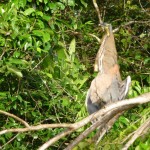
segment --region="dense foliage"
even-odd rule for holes
[[[98,28],[98,17],[91,1],[81,0],[35,0],[10,0],[0,2],[0,109],[7,111],[16,115],[27,121],[30,125],[34,125],[44,123],[73,123],[87,116],[86,110],[84,104],[86,92],[93,77],[93,63],[99,44],[90,34],[94,34],[100,38],[103,32]],[[115,37],[119,58],[120,67],[122,72],[122,78],[131,75],[132,81],[132,86],[128,97],[134,97],[143,93],[150,91],[150,40],[149,42],[150,34],[149,25],[148,21],[149,17],[149,7],[150,3],[146,0],[142,0],[138,2],[134,0],[116,1],[107,1],[103,0],[99,4],[104,21],[112,24],[113,28],[120,27],[119,31],[115,33]],[[106,149],[112,149],[112,143],[114,148],[122,147],[121,141],[131,132],[138,128],[150,114],[150,104],[140,106],[129,111],[119,118],[110,132],[100,143],[100,147]],[[5,149],[36,149],[49,139],[61,131],[63,129],[50,129],[48,130],[42,130],[35,132],[31,132],[16,134],[6,134],[0,137],[0,146]],[[0,114],[0,124],[1,130],[5,128],[10,128],[23,127],[20,123],[11,118]],[[150,138],[147,134],[136,141],[131,149],[147,149],[150,145]],[[61,149],[65,146],[64,142],[60,141],[50,149]],[[80,133],[82,129],[66,138],[65,141],[69,142]],[[78,145],[82,149],[89,145],[86,141]],[[127,22],[136,20],[136,22],[126,26],[122,26]],[[15,137],[8,145],[7,142],[13,137]]]

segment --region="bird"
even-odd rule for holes
[[[95,71],[98,71],[97,75],[92,81],[87,93],[85,103],[87,110],[89,114],[92,114],[96,112],[106,105],[123,99],[127,96],[131,82],[131,77],[129,76],[124,80],[122,81],[120,73],[120,69],[117,58],[117,52],[113,33],[112,28],[110,24],[105,24],[104,27],[107,33],[103,36],[101,45],[97,54],[96,57],[94,68]]]

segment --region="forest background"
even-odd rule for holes
[[[91,81],[96,75],[93,71],[93,66],[96,54],[100,45],[94,35],[101,38],[104,32],[98,27],[98,17],[95,9],[92,0],[7,0],[0,1],[0,109],[13,114],[23,119],[31,125],[58,123],[74,123],[84,118],[88,115],[85,106],[85,100],[87,89],[89,88]],[[122,1],[114,0],[102,0],[97,2],[100,9],[103,21],[112,24],[113,29],[118,29],[114,32],[122,78],[124,79],[129,74],[132,79],[132,84],[129,93],[129,98],[135,97],[142,94],[150,91],[150,12],[150,2],[146,0],[126,0]],[[123,143],[123,139],[136,130],[150,115],[150,103],[146,104],[140,105],[126,112],[119,118],[110,131],[100,142],[99,146],[104,149],[119,149]],[[48,140],[62,131],[62,127],[31,132],[17,133],[8,133],[0,136],[0,146],[4,149],[36,149]],[[13,118],[0,113],[0,126],[1,130],[12,128],[18,128],[23,126]],[[50,149],[61,149],[89,126],[85,126],[74,133],[56,142]],[[130,149],[148,149],[150,146],[150,137],[148,133],[136,140]],[[84,139],[75,149],[93,149],[93,145]],[[87,137],[90,139],[94,132]]]

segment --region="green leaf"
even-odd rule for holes
[[[50,78],[53,78],[52,74],[48,73],[45,74]]]
[[[80,89],[89,78],[89,76],[84,76],[84,78],[83,79],[79,81],[80,85],[78,88]]]
[[[144,60],[144,64],[150,64],[150,56],[149,58],[145,58]]]
[[[9,64],[23,64],[24,65],[29,63],[27,61],[22,59],[18,59],[10,58],[8,62],[6,63]]]
[[[62,10],[64,10],[65,9],[65,5],[59,2],[57,2],[57,6]]]
[[[51,17],[45,14],[44,14],[42,18],[47,21],[49,21]]]
[[[124,123],[126,126],[130,124],[129,123],[130,121],[126,118],[124,116],[120,116],[119,118],[119,122]]]
[[[44,0],[44,3],[47,4],[49,0]]]
[[[5,37],[4,39],[1,35],[0,38],[0,46],[4,46],[5,44]]]
[[[20,70],[19,70],[16,68],[7,66],[8,71],[11,73],[13,73],[17,75],[17,76],[22,78],[23,76],[23,75]]]
[[[34,30],[32,31],[34,35],[39,36],[43,36],[44,32],[41,30]]]
[[[75,6],[75,0],[67,0],[68,5],[71,6]]]
[[[86,25],[90,25],[95,24],[91,21],[89,21],[85,22]]]
[[[57,10],[58,7],[57,7],[56,3],[51,2],[51,3],[48,4],[49,8],[52,10]]]
[[[43,42],[45,43],[49,41],[50,39],[50,34],[46,32],[44,33],[43,34]]]
[[[43,17],[43,12],[39,11],[36,11],[36,15],[39,16]]]
[[[64,106],[68,106],[69,105],[69,101],[67,97],[65,98],[63,98],[62,101],[62,105]]]
[[[0,92],[0,98],[6,98],[8,94],[8,92]]]
[[[21,53],[19,51],[15,51],[13,54],[13,57],[18,58],[19,57]]]
[[[40,47],[37,47],[37,50],[40,54],[41,52],[42,51]]]
[[[140,38],[143,38],[147,35],[143,33],[142,33],[140,36]]]
[[[19,0],[19,6],[23,8],[27,5],[26,4],[27,0]]]
[[[87,3],[83,0],[79,0],[82,2],[80,3],[84,5],[84,7],[87,7]]]
[[[35,10],[34,8],[28,8],[28,9],[24,11],[24,15],[27,16],[36,11]]]
[[[66,49],[61,48],[57,49],[57,55],[59,59],[61,59],[65,60],[66,59],[66,55],[65,50]]]
[[[43,42],[45,43],[49,41],[50,39],[50,34],[47,32],[45,32],[41,30],[34,30],[32,31],[34,35],[38,36],[43,38]]]
[[[71,58],[72,61],[74,61],[74,56],[76,43],[75,38],[73,38],[70,44],[69,49],[69,54]]]

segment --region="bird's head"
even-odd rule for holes
[[[99,25],[104,29],[102,30],[105,30],[108,36],[110,36],[110,32],[112,32],[112,25],[107,23],[103,23]]]

